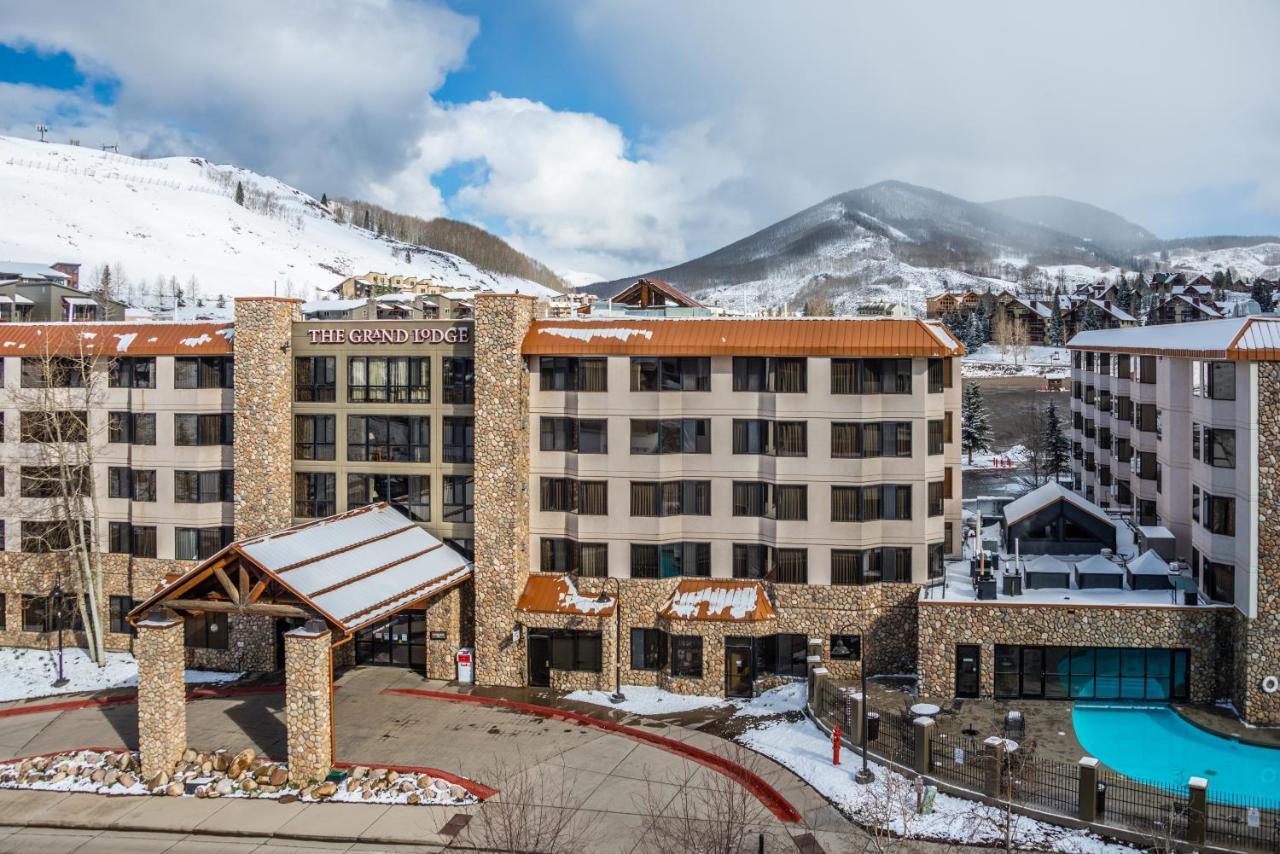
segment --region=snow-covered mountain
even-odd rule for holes
[[[0,259],[46,263],[62,261],[82,263],[82,280],[104,263],[122,271],[131,287],[121,294],[146,303],[157,277],[175,277],[185,288],[195,276],[202,297],[286,294],[309,298],[346,276],[373,271],[429,277],[450,288],[552,294],[546,287],[523,279],[492,274],[455,255],[382,238],[364,229],[338,222],[316,199],[278,180],[233,166],[215,165],[197,157],[142,159],[86,148],[0,136]],[[237,183],[244,188],[245,205],[235,202]]]
[[[1198,251],[1182,250],[1116,215],[1090,205],[1045,196],[981,204],[893,180],[834,196],[745,238],[694,260],[643,275],[668,281],[702,300],[733,310],[800,309],[809,298],[829,299],[837,312],[850,311],[865,302],[895,301],[922,309],[925,296],[945,289],[1006,287],[1031,275],[1044,288],[1093,281],[1117,274],[1117,265],[1145,255],[1155,266],[1161,249],[1169,251],[1169,267],[1213,273],[1216,265],[1237,267],[1245,276],[1264,273],[1276,263],[1274,244]],[[587,287],[593,294],[610,295],[636,279],[632,276]]]

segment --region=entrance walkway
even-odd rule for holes
[[[717,786],[721,773],[628,732],[630,728],[733,759],[732,745],[715,736],[682,727],[582,706],[593,717],[612,718],[619,727],[607,731],[585,721],[559,719],[476,702],[459,702],[397,691],[455,692],[459,689],[395,668],[356,668],[339,677],[335,699],[338,760],[358,764],[424,766],[454,773],[503,791],[511,782],[509,775],[531,775],[551,807],[573,811],[575,821],[598,830],[602,836],[589,850],[633,852],[648,829],[654,802],[669,812],[684,793],[697,794]],[[314,838],[461,846],[484,818],[485,806],[458,808],[280,804],[262,801],[100,797],[39,792],[0,791],[0,825],[31,823],[68,827],[243,833],[299,839]],[[52,710],[0,718],[0,755],[16,757],[83,747],[136,747],[136,707],[123,704]],[[254,748],[267,756],[284,756],[283,693],[271,692],[195,700],[187,708],[189,740],[197,747]],[[801,822],[787,824],[762,810],[761,829],[780,841],[810,833],[829,851],[844,850],[857,830],[808,785],[786,769],[762,757],[751,768],[800,814]],[[445,825],[457,814],[476,814],[472,826],[457,833]],[[507,693],[507,699],[530,699],[526,693],[476,689],[471,695]]]

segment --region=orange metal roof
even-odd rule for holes
[[[776,612],[763,586],[759,581],[740,579],[685,578],[681,580],[658,612],[658,616],[673,619],[726,622],[752,622],[776,618]]]
[[[535,320],[523,342],[524,355],[672,355],[703,356],[732,355],[814,356],[961,356],[965,349],[941,324],[915,319],[870,318],[627,318],[607,319]]]
[[[534,574],[529,577],[517,603],[515,610],[530,613],[547,613],[580,616],[612,616],[617,601],[610,597],[606,603],[599,603],[595,597],[579,594],[571,579],[561,574]]]
[[[0,356],[41,356],[48,355],[89,356],[220,355],[233,353],[234,324],[205,322],[196,323],[96,322],[72,323],[0,323]]]

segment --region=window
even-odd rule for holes
[[[549,632],[550,640],[551,669],[569,671],[602,672],[602,648],[601,633],[597,631],[557,630]]]
[[[831,549],[831,585],[854,585],[864,583],[863,572],[863,555],[862,551],[843,549]]]
[[[807,421],[771,421],[760,419],[733,419],[733,454],[748,454],[801,457],[807,455]]]
[[[203,356],[201,357],[174,357],[174,387],[178,389],[219,388],[233,388],[234,362],[232,357],[219,357]]]
[[[928,506],[927,515],[930,517],[942,516],[944,512],[944,483],[941,481],[927,483],[927,498]]]
[[[1233,497],[1211,495],[1205,491],[1203,497],[1205,512],[1204,525],[1211,533],[1231,536],[1235,536],[1235,501]]]
[[[832,422],[832,457],[841,458],[910,457],[912,453],[912,422]],[[932,438],[932,424],[941,422],[931,422],[931,442]]]
[[[470,475],[445,475],[443,479],[444,486],[443,521],[450,522],[470,523],[474,521],[474,477]]]
[[[205,503],[228,502],[233,500],[233,470],[193,471],[175,470],[174,475],[175,503]]]
[[[430,401],[430,357],[422,356],[354,356],[348,358],[348,402],[425,403]]]
[[[905,583],[911,581],[912,548],[908,547],[882,547],[862,551],[832,549],[832,584],[847,585],[858,585],[881,582],[892,582]]]
[[[702,636],[693,636],[671,635],[669,641],[671,652],[671,675],[675,677],[701,678],[703,673],[702,646]]]
[[[336,398],[336,356],[315,356],[313,357],[296,357],[294,363],[295,402],[334,402]]]
[[[710,391],[710,359],[706,357],[631,357],[631,391]]]
[[[940,358],[929,358],[927,368],[928,393],[941,393],[944,388],[944,360]]]
[[[631,543],[631,578],[710,577],[710,544],[703,542],[675,542],[659,544]]]
[[[154,446],[156,444],[155,413],[133,413],[115,411],[108,414],[108,442],[116,443]]]
[[[944,466],[943,493],[943,498],[948,499],[954,497],[953,492],[953,466]]]
[[[1143,355],[1136,358],[1136,370],[1138,382],[1142,384],[1156,384],[1156,357]]]
[[[740,391],[791,393],[803,393],[807,391],[807,358],[761,357],[733,357],[733,391]]]
[[[373,415],[367,416],[349,415],[347,419],[347,460],[352,461],[383,462],[430,462],[430,420],[429,416]]]
[[[86,411],[70,410],[36,410],[21,412],[20,429],[20,441],[24,443],[49,444],[86,442],[88,437],[87,416]]]
[[[772,674],[797,677],[805,677],[807,670],[808,636],[803,634],[785,634],[781,633],[757,638],[754,642],[756,672],[758,676]],[[748,638],[735,639],[731,637],[726,639],[726,645],[740,644],[745,645],[750,644],[752,639]]]
[[[939,420],[930,420],[927,425],[927,434],[928,448],[927,453],[930,455],[941,455],[944,451],[944,422],[940,418]]]
[[[1223,468],[1235,468],[1236,452],[1235,431],[1231,429],[1215,428],[1205,428],[1204,432],[1205,462],[1211,466]]]
[[[336,477],[335,473],[313,472],[299,472],[294,474],[294,505],[293,516],[301,518],[319,518],[336,514]]]
[[[651,517],[689,515],[710,515],[710,480],[678,480],[674,481],[632,481],[630,491],[631,517]]]
[[[733,548],[733,558],[732,569],[734,578],[770,579],[780,583],[805,583],[807,579],[807,549],[775,548],[761,544],[748,544],[734,543]]]
[[[474,403],[474,359],[467,357],[455,357],[445,356],[442,361],[443,402],[447,404],[470,405]]]
[[[57,498],[88,495],[90,491],[90,468],[85,465],[78,465],[67,469],[65,473],[62,467],[57,465],[46,466],[20,466],[20,496],[28,498]]]
[[[85,371],[89,366],[87,361],[66,357],[52,356],[47,358],[39,357],[23,358],[21,364],[21,388],[85,388]]]
[[[1198,423],[1192,423],[1192,446],[1191,451],[1193,460],[1201,460],[1202,436],[1202,426]]]
[[[21,600],[23,620],[23,630],[29,632],[43,632],[53,630],[56,626],[56,619],[49,601],[48,597],[42,595],[28,594],[22,594]],[[64,627],[70,625],[64,622]],[[78,614],[78,608],[74,613]]]
[[[226,650],[228,646],[228,636],[229,632],[228,617],[226,613],[205,612],[188,615],[184,621],[184,643],[186,647]]]
[[[22,551],[33,553],[44,553],[71,550],[73,528],[63,521],[44,521],[23,519],[20,524]],[[85,521],[81,523],[80,539],[83,543],[91,540],[89,523]]]
[[[109,631],[118,634],[129,634],[133,633],[133,627],[127,622],[127,617],[137,603],[129,596],[111,595],[109,599]]]
[[[631,454],[643,454],[710,453],[710,419],[631,419]]]
[[[1142,479],[1154,480],[1156,476],[1156,470],[1157,464],[1155,452],[1145,451],[1136,451],[1137,466],[1135,474]]]
[[[539,359],[540,390],[565,391],[600,392],[607,391],[607,359],[600,358],[548,357],[544,356]]]
[[[347,473],[347,508],[351,509],[384,501],[408,518],[420,522],[431,522],[431,480],[429,475],[416,475],[373,473]],[[331,502],[333,485],[321,485],[317,501]],[[317,517],[331,515],[337,510],[328,510],[328,512],[298,513],[294,515]],[[329,496],[325,497],[325,488],[329,489]],[[295,491],[295,501],[300,499]],[[327,507],[327,502],[319,510]]]
[[[174,446],[208,446],[233,444],[233,413],[193,414],[175,413],[174,418]]]
[[[118,388],[140,388],[151,389],[155,388],[155,357],[121,357],[110,361],[108,372],[108,381],[109,387]]]
[[[630,635],[630,658],[632,670],[645,670],[654,671],[662,669],[668,657],[668,634],[657,628],[632,628]]]
[[[1205,585],[1205,592],[1212,601],[1228,604],[1234,604],[1234,569],[1232,565],[1204,560],[1204,566],[1203,577]]]
[[[733,486],[733,515],[741,517],[757,517],[775,519],[782,521],[802,521],[807,519],[807,485],[799,484],[776,485],[768,482],[744,481],[734,481]]]
[[[443,434],[444,450],[443,461],[447,463],[472,463],[474,459],[474,418],[470,416],[443,416]]]
[[[1235,364],[1231,362],[1211,362],[1206,364],[1207,369],[1206,386],[1209,398],[1219,400],[1235,400]]]
[[[831,359],[831,394],[911,394],[911,369],[912,363],[910,359]]]
[[[109,522],[108,552],[132,555],[136,557],[156,558],[156,528],[152,526],[133,526],[126,522]]]
[[[140,502],[156,502],[156,470],[132,470],[126,467],[108,467],[108,498],[122,498]]]
[[[230,525],[205,528],[193,528],[181,527],[175,528],[175,560],[204,560],[214,555],[234,539],[234,530]]]
[[[930,579],[941,579],[945,574],[945,543],[935,543],[927,545],[927,577]]]
[[[299,414],[294,416],[294,459],[301,460],[330,461],[335,460],[336,446],[336,415],[311,415]]]
[[[830,659],[835,660],[861,660],[861,635],[839,634],[830,636]]]
[[[554,478],[542,477],[540,483],[541,509],[545,512],[564,512],[582,515],[607,515],[607,481],[581,481],[570,478]]]
[[[546,451],[561,451],[577,453],[596,454],[607,453],[607,419],[578,419],[567,417],[540,417],[540,449]]]
[[[1200,512],[1200,505],[1201,501],[1200,496],[1201,492],[1199,486],[1193,485],[1191,496],[1191,519],[1194,521],[1200,521],[1201,517]]]
[[[540,572],[572,573],[585,577],[597,577],[602,578],[608,576],[608,548],[607,543],[578,542],[567,538],[555,538],[543,537],[540,541]]]

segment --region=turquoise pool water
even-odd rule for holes
[[[1184,788],[1190,776],[1200,776],[1209,780],[1209,795],[1244,797],[1255,803],[1260,798],[1271,798],[1280,804],[1280,749],[1253,746],[1213,735],[1189,723],[1165,705],[1090,703],[1077,702],[1072,710],[1076,736],[1087,752],[1115,770],[1133,779]]]

